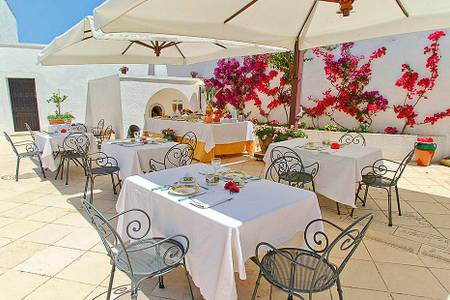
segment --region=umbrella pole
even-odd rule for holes
[[[290,107],[289,124],[290,126],[293,125],[295,129],[298,129],[297,114],[299,113],[301,100],[302,88],[303,67],[304,63],[304,56],[305,50],[299,50],[299,43],[298,38],[295,43],[294,54],[294,66],[293,70],[294,72],[292,80],[292,90]]]

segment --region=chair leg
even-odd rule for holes
[[[388,226],[391,227],[392,225],[392,197],[391,188],[389,188],[388,191]]]
[[[65,168],[64,165],[66,164],[64,164],[66,160],[66,159],[65,157],[62,163],[61,168],[60,180],[63,180],[64,168]]]
[[[117,194],[115,182],[114,178],[114,174],[112,172],[111,174],[111,178],[113,190],[114,194]]]
[[[105,299],[110,300],[112,289],[114,277],[115,271],[115,265],[113,262],[112,266],[108,288],[107,297],[107,298]]]
[[[16,170],[15,178],[16,182],[18,181],[19,173],[20,161],[20,157],[17,157]]]
[[[315,188],[315,184],[313,179],[311,182],[313,191],[315,192],[316,191]]]
[[[366,206],[367,198],[369,187],[367,184],[365,190],[363,205],[361,206],[365,207]]]
[[[337,212],[339,216],[340,214],[340,209],[339,204],[340,203],[336,202]]]
[[[401,216],[401,212],[400,199],[399,194],[398,187],[399,186],[395,185],[395,189],[397,201],[398,211],[399,216]]]
[[[60,172],[61,172],[61,167],[63,163],[64,159],[61,157],[56,173],[55,180],[57,180]]]
[[[190,280],[188,271],[186,267],[185,259],[183,257],[183,266],[185,270],[186,277],[188,284],[191,296],[191,299],[194,300],[193,292]]]
[[[43,178],[46,178],[46,175],[43,167],[42,162],[40,155],[37,156],[38,159],[42,174],[43,174]]]
[[[67,159],[66,166],[67,170],[66,171],[66,181],[65,185],[68,185],[69,177],[69,173],[70,159]]]
[[[138,288],[134,286],[134,285],[132,282],[131,289],[131,294],[130,299],[133,300],[137,300],[138,292]]]
[[[94,196],[93,190],[94,186],[94,177],[91,177],[90,180],[90,197],[89,201],[92,205],[93,204]]]
[[[158,286],[160,289],[164,289],[165,288],[164,284],[164,280],[163,276],[159,276],[161,277],[158,277]]]
[[[87,199],[87,193],[89,182],[89,176],[86,176],[86,179],[84,193],[83,198],[86,199]]]
[[[337,290],[339,295],[339,299],[342,300],[344,299],[343,294],[343,293],[341,285],[340,278],[338,277],[336,282],[337,284]]]
[[[293,295],[291,294],[289,294],[287,300],[293,300]]]
[[[254,300],[256,297],[257,291],[259,287],[260,283],[260,282],[262,275],[261,271],[260,271],[256,282],[252,297],[252,300]]]

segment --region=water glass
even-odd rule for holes
[[[215,172],[217,173],[221,167],[221,159],[219,158],[214,158],[211,160],[211,164]]]

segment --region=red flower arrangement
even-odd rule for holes
[[[67,129],[65,128],[63,128],[59,131],[62,133],[67,133]]]
[[[237,186],[236,182],[232,181],[229,181],[225,183],[224,188],[224,189],[228,190],[232,193],[239,193],[240,191],[239,187]]]
[[[414,111],[416,106],[420,101],[429,99],[427,93],[432,91],[439,76],[439,64],[441,59],[440,52],[440,47],[439,40],[446,35],[443,31],[437,31],[428,35],[428,40],[432,43],[424,48],[423,54],[428,56],[426,59],[426,68],[430,75],[421,77],[409,64],[402,64],[402,76],[396,81],[395,85],[406,91],[405,98],[402,105],[394,105],[393,108],[397,118],[405,121],[401,133],[404,133],[407,127],[413,128],[416,125],[429,123],[433,125],[439,120],[444,118],[450,116],[450,108],[443,112],[436,113],[432,116],[426,117],[422,123],[417,123],[417,118],[418,114]]]
[[[386,127],[384,130],[385,133],[388,134],[396,134],[398,133],[398,129],[394,127]]]
[[[418,137],[416,141],[420,143],[433,143],[434,141],[432,137]]]

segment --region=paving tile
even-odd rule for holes
[[[100,240],[98,233],[92,228],[74,228],[73,231],[66,236],[62,239],[55,243],[56,246],[78,249],[83,250],[88,250],[96,245]]]
[[[395,231],[394,235],[400,237],[406,238],[415,241],[433,246],[443,249],[447,249],[449,245],[448,243],[448,239],[445,238],[441,236],[437,236],[406,228],[402,227],[400,227]]]
[[[49,279],[50,278],[45,276],[23,272],[12,270],[10,270],[0,276],[1,298],[6,300],[19,300],[23,299],[26,295],[30,293]]]
[[[430,214],[423,214],[424,217],[432,224],[436,227],[447,228],[449,228],[450,230],[450,218],[448,215]]]
[[[439,300],[437,299],[438,298],[420,297],[411,295],[403,294],[391,293],[392,299],[394,300]],[[443,299],[438,299],[441,300]]]
[[[376,263],[381,274],[388,287],[391,292],[434,298],[445,299],[448,294],[447,292],[440,283],[427,268],[417,266],[413,266],[389,263]]]
[[[9,224],[15,221],[14,219],[8,218],[0,217],[0,228]]]
[[[440,269],[432,268],[430,269],[434,276],[437,277],[440,282],[446,289],[450,296],[450,270],[444,269]]]
[[[53,278],[52,278],[39,287],[30,294],[23,300],[36,300],[53,299],[76,300],[83,299],[93,291],[96,287],[90,285]]]
[[[59,273],[55,276],[58,278],[94,285],[98,285],[104,281],[109,276],[111,269],[110,260],[108,256],[102,254],[91,252],[87,252],[72,263]]]
[[[46,224],[45,223],[23,220],[18,220],[0,228],[0,237],[4,237],[13,239],[17,239],[38,229],[44,226]]]
[[[1,238],[0,236],[0,248],[8,244],[14,240],[7,238]]]
[[[72,232],[73,228],[69,226],[65,225],[55,224],[46,224],[46,225],[31,233],[21,238],[21,240],[24,240],[39,243],[51,245],[60,240]]]
[[[384,292],[364,289],[360,289],[348,287],[343,286],[345,287],[341,288],[343,289],[343,293],[344,297],[345,300],[358,300],[362,299],[367,300],[392,300],[389,293],[388,292]],[[332,298],[327,298],[330,299],[339,299],[339,297],[335,286],[331,290],[332,294]]]
[[[28,216],[36,213],[43,210],[46,207],[35,205],[27,204],[23,204],[11,209],[0,213],[1,216],[11,218],[22,219]]]
[[[450,269],[450,251],[446,251],[430,246],[426,245],[422,245],[421,249],[420,250],[419,256],[423,263],[428,267],[441,268]]]
[[[54,221],[54,223],[68,225],[80,227],[91,227],[91,225],[87,219],[82,215],[78,212],[72,212]]]
[[[49,223],[55,221],[55,220],[64,216],[72,211],[73,210],[63,208],[55,207],[47,207],[42,210],[34,214],[30,215],[25,219],[35,221],[45,222]]]
[[[390,246],[384,243],[370,240],[365,240],[364,243],[368,251],[375,262],[399,263],[401,264],[416,265],[423,266],[423,263],[417,255],[409,252],[402,249]]]
[[[348,263],[346,267],[341,275],[341,281],[343,285],[356,288],[362,288],[375,290],[382,291],[386,291],[386,287],[381,278],[375,265],[372,261],[365,261],[361,260],[351,259]],[[361,272],[362,269],[365,272]]]
[[[23,271],[38,274],[44,275],[53,276],[59,272],[83,254],[83,251],[78,250],[59,247],[50,246],[39,252],[38,252],[28,259],[22,263],[15,267],[15,270]]]
[[[421,201],[423,202],[412,201],[408,201],[409,205],[411,206],[420,213],[443,214],[449,215],[450,214],[450,210],[448,208],[441,204],[436,202],[429,202]]]
[[[46,248],[46,245],[29,242],[17,240],[6,245],[0,248],[0,267],[8,268],[12,268],[21,263],[36,253]]]
[[[3,213],[7,211],[17,207],[21,205],[19,203],[9,202],[0,202],[0,213]]]

